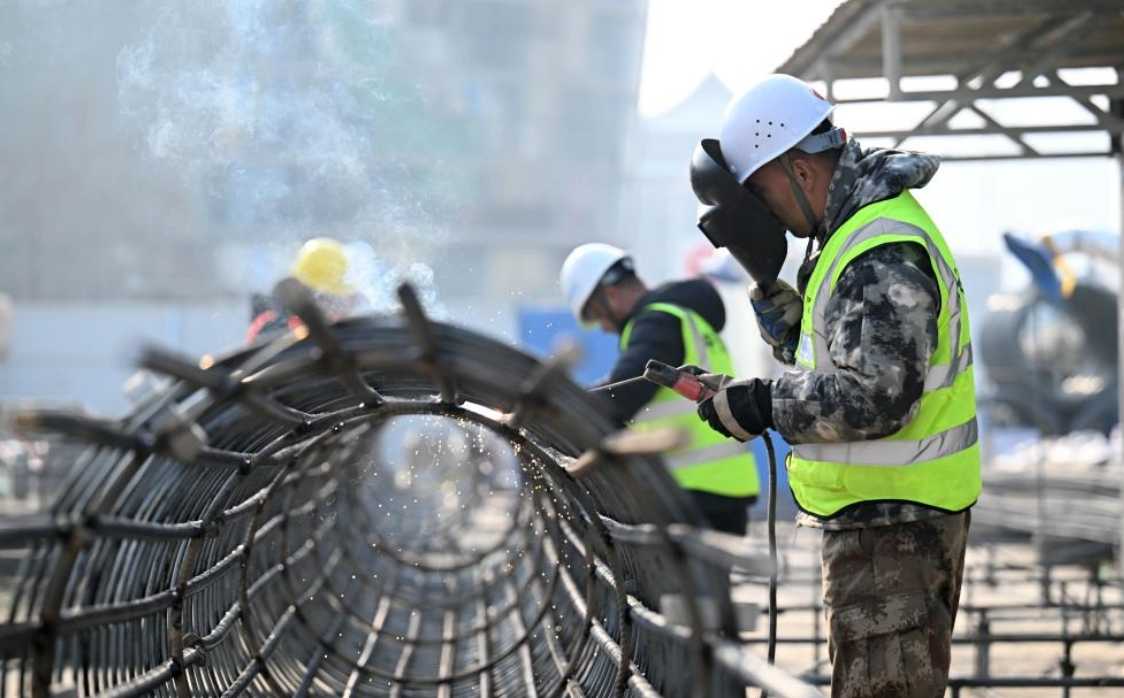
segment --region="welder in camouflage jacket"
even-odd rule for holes
[[[822,570],[833,666],[832,695],[852,697],[942,696],[948,681],[951,635],[958,604],[971,507],[980,494],[979,456],[967,307],[953,258],[939,230],[909,191],[926,186],[940,164],[934,156],[863,148],[831,123],[832,105],[795,77],[772,75],[750,88],[727,108],[719,141],[703,141],[692,163],[692,185],[703,204],[700,226],[714,244],[729,247],[758,279],[750,294],[762,335],[778,360],[791,367],[777,380],[738,380],[699,407],[699,415],[715,430],[744,442],[772,427],[794,446],[786,466],[802,524],[823,529]],[[808,255],[798,272],[796,289],[775,278],[780,266],[762,271],[763,259],[772,259],[785,230],[809,240]],[[735,186],[713,180],[728,175]]]

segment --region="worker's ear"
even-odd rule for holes
[[[807,196],[811,196],[814,192],[819,174],[812,157],[796,151],[790,157],[790,161],[794,175],[801,188]]]

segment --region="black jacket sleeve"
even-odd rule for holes
[[[669,314],[657,311],[645,311],[635,317],[628,346],[619,356],[611,374],[610,382],[615,382],[642,375],[647,362],[653,358],[673,366],[681,365],[685,357],[680,320]],[[628,423],[654,396],[659,387],[654,384],[641,381],[624,387],[604,393],[608,399],[612,416],[621,427]]]

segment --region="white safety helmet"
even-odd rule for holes
[[[570,253],[563,264],[560,275],[560,283],[563,294],[575,318],[583,324],[589,322],[583,316],[582,311],[607,272],[622,260],[631,269],[633,260],[624,250],[604,243],[589,243],[578,246]]]
[[[841,146],[846,140],[845,131],[837,128],[818,134],[812,133],[823,121],[831,116],[834,106],[803,81],[789,75],[774,74],[765,78],[731,101],[724,113],[719,140],[722,155],[739,183],[743,183],[761,167],[794,147],[808,153],[816,153]]]

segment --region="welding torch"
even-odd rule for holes
[[[672,390],[685,398],[695,402],[700,402],[713,396],[725,381],[729,380],[728,376],[717,374],[697,374],[684,367],[677,368],[652,358],[647,363],[642,375],[593,388],[589,392],[607,392],[641,382],[649,382]]]

